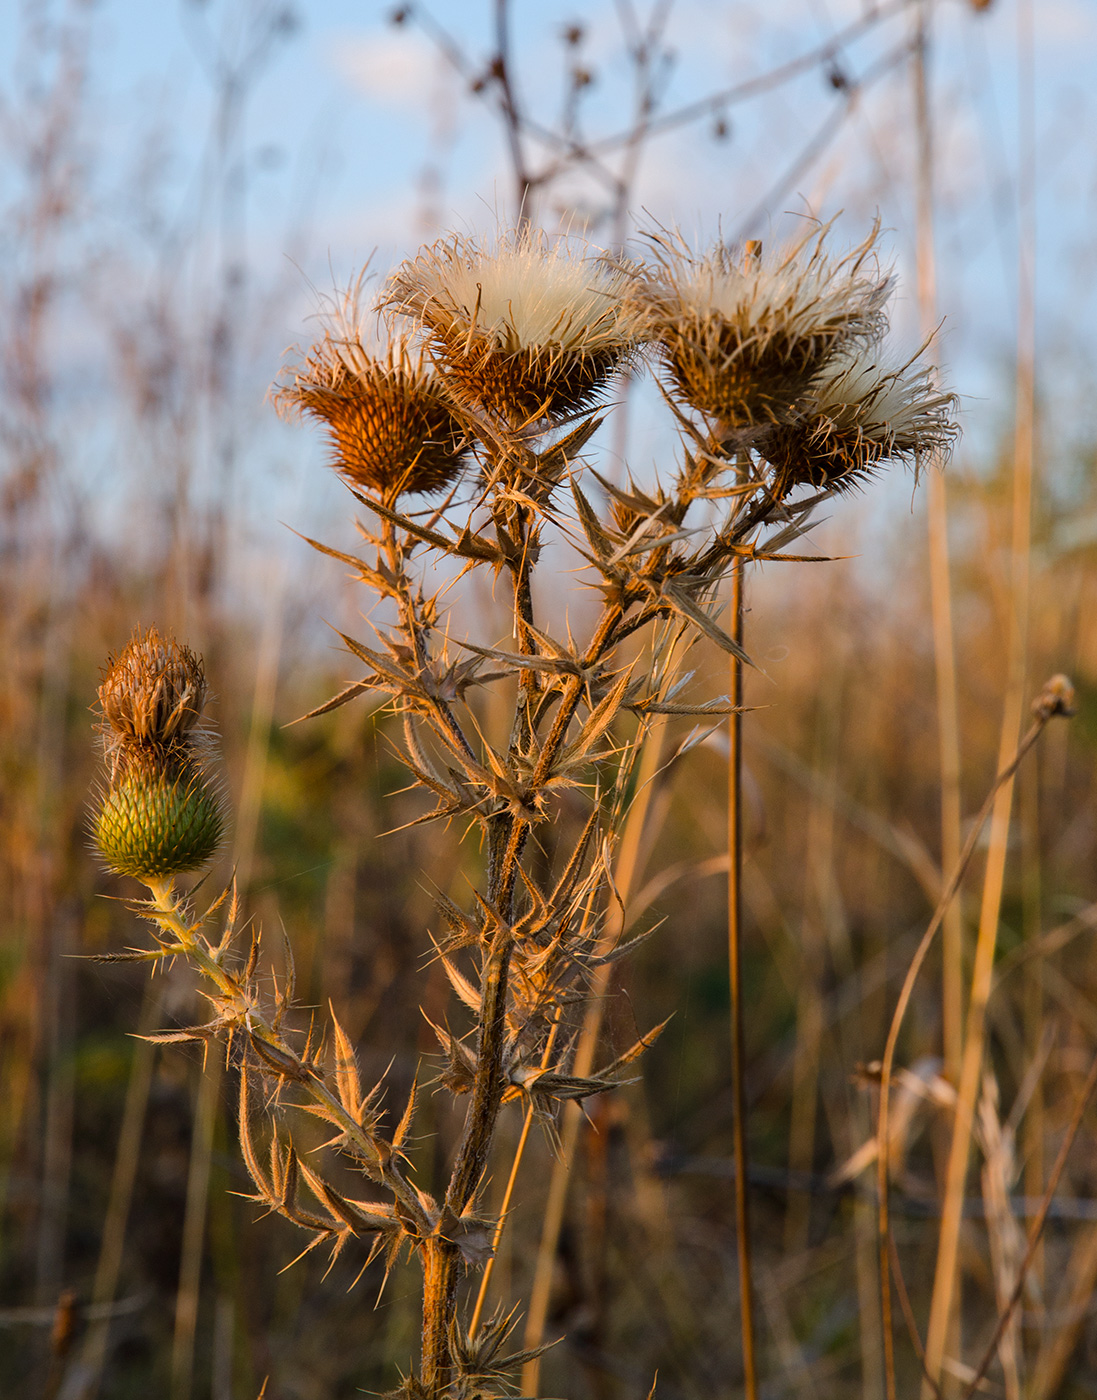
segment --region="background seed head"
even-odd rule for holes
[[[442,240],[402,265],[390,280],[385,306],[390,312],[416,318],[431,355],[455,399],[514,428],[550,424],[593,405],[611,377],[635,352],[642,339],[642,317],[625,299],[630,280],[625,272],[597,259],[578,256],[564,243],[530,229],[501,236],[494,248],[483,248],[474,240],[455,236]]]
[[[224,804],[216,783],[194,764],[175,774],[135,765],[105,794],[94,822],[94,841],[109,868],[118,874],[140,878],[164,878],[203,867],[214,856],[222,840],[225,826]]]

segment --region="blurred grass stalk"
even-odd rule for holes
[[[1031,523],[1034,462],[1035,374],[1034,258],[1035,254],[1033,58],[1033,13],[1031,0],[1017,0],[1017,79],[1019,138],[1016,396],[1009,596],[1007,626],[1008,665],[998,761],[999,772],[1016,748],[1024,711],[1031,581]],[[926,1348],[922,1400],[933,1400],[934,1383],[941,1384],[957,1285],[959,1243],[975,1107],[982,1072],[986,1034],[986,1010],[991,988],[1012,811],[1013,778],[999,788],[993,809],[955,1115],[950,1148]]]

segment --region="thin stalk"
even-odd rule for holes
[[[1017,369],[1013,486],[1009,628],[1009,670],[999,752],[999,764],[1015,745],[1022,718],[1029,616],[1031,521],[1034,453],[1034,335],[1033,258],[1035,247],[1033,187],[1032,20],[1031,0],[1022,0],[1018,7],[1018,95],[1020,134]],[[959,1239],[972,1126],[983,1061],[986,1007],[991,988],[1014,788],[1010,780],[999,789],[993,814],[956,1110],[954,1119],[926,1349],[926,1373],[937,1381],[940,1377],[956,1282]],[[929,1400],[929,1388],[923,1385],[922,1400]]]
[[[138,1032],[126,1095],[109,1195],[91,1297],[92,1305],[107,1309],[115,1301],[148,1101],[152,1082],[157,1046],[145,1037],[153,1031],[158,1017],[161,998],[159,981],[151,980],[147,985],[139,1017]],[[79,1390],[80,1400],[96,1400],[108,1349],[110,1325],[109,1316],[90,1324],[77,1363],[82,1374]]]
[[[887,1400],[896,1400],[889,1259],[890,1224],[889,1219],[889,1112],[891,1079],[898,1038],[918,975],[950,903],[957,895],[986,823],[997,803],[1000,792],[1012,779],[1017,769],[1053,715],[1069,712],[1046,704],[1037,706],[1035,720],[1019,744],[1010,762],[999,774],[970,830],[956,867],[951,874],[928,926],[909,965],[892,1018],[881,1063],[879,1105],[877,1127],[878,1242],[883,1333],[886,1364]],[[934,1395],[938,1381],[927,1366],[926,1383]]]
[[[184,1219],[182,1248],[171,1361],[171,1400],[189,1400],[192,1392],[195,1348],[213,1139],[223,1073],[223,1059],[216,1051],[208,1057],[198,1086]]]
[[[931,463],[928,481],[928,530],[931,609],[937,696],[939,761],[941,790],[941,869],[954,869],[961,847],[960,744],[948,532],[947,484],[943,472]],[[929,342],[937,330],[936,273],[934,230],[934,144],[928,73],[932,0],[919,0],[915,40],[912,52],[917,139],[917,223],[916,252],[919,317],[922,337]],[[942,1021],[944,1072],[949,1081],[956,1084],[960,1069],[963,1027],[962,905],[958,900],[949,907],[942,930]]]
[[[1042,765],[1034,765],[1022,775],[1020,801],[1024,922],[1024,947],[1032,949],[1039,945],[1042,931],[1041,920],[1042,891],[1040,837],[1040,785]],[[1044,1190],[1045,1156],[1045,1112],[1043,1075],[1037,1075],[1024,1117],[1024,1179],[1026,1196],[1039,1200]],[[1030,1053],[1037,1057],[1045,1032],[1043,961],[1039,956],[1031,960],[1024,979],[1023,996],[1024,1039]],[[1044,1297],[1044,1252],[1042,1241],[1034,1257],[1032,1270],[1039,1297]]]
[[[729,867],[728,894],[728,934],[731,1028],[731,1062],[734,1115],[733,1128],[734,1191],[740,1307],[740,1329],[745,1399],[757,1400],[758,1394],[752,1288],[752,1265],[749,1220],[749,1199],[742,980],[742,893],[742,726],[743,668],[740,659],[733,655],[730,660],[729,762],[728,843]],[[744,631],[743,606],[743,558],[736,557],[731,568],[731,610],[733,639],[742,648]]]
[[[961,759],[948,528],[947,480],[937,463],[930,463],[927,518],[930,591],[938,724],[938,762],[940,777],[941,867],[944,872],[956,867],[962,843]],[[928,73],[933,0],[919,0],[912,57],[917,140],[916,181],[916,256],[919,315],[922,338],[929,343],[937,337],[936,263],[934,231],[934,135]],[[958,1083],[961,1068],[963,1033],[963,903],[959,898],[949,905],[942,926],[942,1044],[944,1077],[954,1085]],[[962,1307],[956,1306],[947,1343],[952,1355],[962,1354]]]

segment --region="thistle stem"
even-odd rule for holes
[[[742,1357],[745,1400],[758,1400],[752,1292],[752,1265],[749,1216],[744,1033],[743,1019],[741,921],[742,824],[741,820],[743,664],[737,655],[732,655],[730,662],[729,766],[728,839],[729,866],[728,901],[728,934],[731,1028],[731,1063],[734,1110],[733,1134],[734,1184]],[[733,637],[741,649],[743,641],[743,558],[736,556],[731,569],[731,602]]]

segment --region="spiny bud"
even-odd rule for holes
[[[207,692],[202,660],[190,649],[150,628],[146,633],[137,629],[125,649],[108,660],[98,692],[101,716],[100,729],[108,771],[108,785],[92,824],[95,843],[112,871],[143,879],[161,878],[201,867],[213,857],[224,833],[224,806],[218,784],[204,769],[201,756],[209,737],[200,725]]]
[[[303,412],[323,424],[330,437],[335,468],[349,484],[391,498],[405,492],[432,492],[448,486],[457,476],[471,449],[442,384],[420,354],[398,340],[382,356],[371,353],[363,344],[355,329],[344,336],[328,334],[313,347],[291,380],[275,392],[279,409]]]
[[[224,834],[224,807],[217,785],[197,766],[191,765],[174,775],[169,772],[143,771],[138,765],[108,790],[95,821],[95,842],[106,863],[115,873],[140,879],[168,877],[204,866],[215,854]]]

